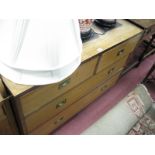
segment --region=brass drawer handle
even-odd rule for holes
[[[69,78],[63,81],[59,84],[58,88],[61,89],[68,85],[69,84],[71,79]]]
[[[116,69],[114,67],[112,68],[108,71],[108,75],[109,75]]]
[[[104,85],[100,90],[103,91],[108,88],[108,85]]]
[[[119,56],[123,54],[124,54],[125,51],[126,50],[122,49],[117,52],[117,56]]]
[[[67,101],[66,97],[65,99],[64,99],[58,103],[56,105],[56,109],[57,109],[65,105]]]
[[[54,123],[55,125],[61,122],[62,120],[63,122],[64,116],[60,117],[62,118],[57,119]]]

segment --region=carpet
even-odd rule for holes
[[[149,118],[148,111],[152,108],[152,114],[155,110],[152,105],[154,105],[151,97],[146,88],[143,84],[139,84],[139,85],[117,104],[92,125],[83,132],[80,134],[89,135],[125,135],[129,133],[132,134],[134,130],[136,134],[140,134],[145,133],[147,134],[154,130],[154,119],[150,119],[155,116],[151,114]],[[134,128],[132,127],[136,124],[137,124]],[[151,126],[153,128],[148,128]],[[137,127],[138,124],[138,129]],[[131,131],[132,128],[132,133]]]

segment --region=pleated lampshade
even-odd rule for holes
[[[11,80],[16,83],[28,85],[40,85],[53,83],[58,82],[62,80],[74,72],[80,64],[81,60],[82,42],[81,44],[79,25],[77,20],[0,20],[0,74]]]

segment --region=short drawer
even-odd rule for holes
[[[122,43],[111,49],[106,52],[104,52],[101,56],[97,71],[98,72],[109,66],[123,57],[127,55],[129,55],[130,51],[131,53],[135,47],[137,43],[140,38],[141,35],[139,35],[135,37],[130,39],[129,40]]]
[[[55,98],[59,96],[70,89],[79,84],[93,75],[96,65],[98,58],[99,57],[96,57],[92,59],[87,61],[87,62],[81,64],[79,68],[69,77],[62,81],[58,83],[45,86],[42,86],[31,91],[24,95],[19,98],[22,108],[24,115],[27,115],[38,109],[46,104]]]
[[[105,83],[98,87],[82,98],[78,101],[73,104],[67,108],[67,109],[60,113],[52,119],[48,121],[44,124],[43,124],[38,128],[32,131],[31,134],[48,134],[50,133],[65,122],[72,117],[77,113],[83,109],[93,101],[99,96],[103,93],[109,88],[114,85],[118,78],[119,74],[113,77],[109,80],[105,82]]]
[[[34,112],[27,116],[25,116],[25,119],[28,131],[29,132],[38,126],[44,123],[60,112],[73,103],[94,89],[102,83],[108,78],[106,74],[108,73],[108,69],[107,72],[100,72],[100,73],[93,76],[79,85],[72,89],[66,93],[50,102],[40,109]],[[112,75],[117,71],[117,75],[121,72],[117,70],[115,70]],[[111,76],[111,75],[112,74],[108,75]]]
[[[126,63],[128,56],[126,56],[124,57],[117,62],[111,65],[111,66],[104,69],[100,72],[99,73],[101,73],[101,76],[105,78],[103,79],[108,79],[109,78],[115,74],[119,71],[121,71],[124,67]],[[98,71],[97,73],[98,75]]]

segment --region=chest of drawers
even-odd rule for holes
[[[32,87],[34,86],[25,86],[16,84],[8,80],[3,77],[3,81],[9,92],[12,97],[10,103],[15,115],[16,120],[19,128],[20,134],[49,134],[76,114],[92,102],[98,97],[115,84],[119,77],[126,63],[128,57],[135,47],[141,36],[143,32],[141,29],[125,20],[118,20],[121,26],[108,32],[104,35],[97,38],[89,41],[83,44],[82,62],[78,69],[69,77],[58,83],[44,86]]]

